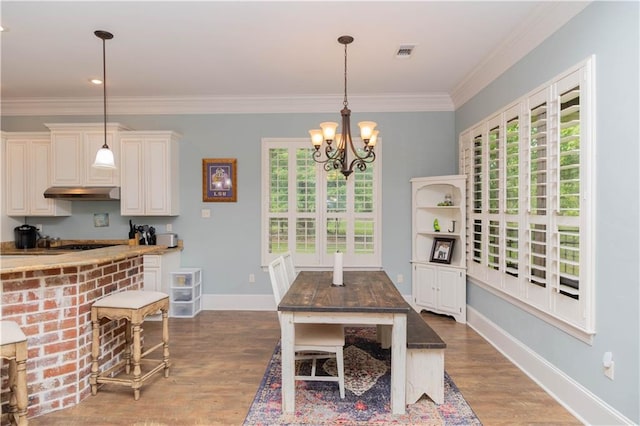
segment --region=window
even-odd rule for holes
[[[467,253],[468,275],[470,279],[584,340],[589,340],[595,331],[593,254],[592,245],[593,225],[592,221],[593,201],[591,160],[594,152],[594,133],[592,127],[594,120],[592,63],[589,59],[527,95],[508,107],[460,134],[460,171],[468,176],[467,231]]]
[[[333,267],[333,254],[337,251],[343,251],[345,266],[363,268],[381,268],[380,169],[380,157],[364,171],[356,171],[347,179],[337,170],[327,171],[312,159],[313,148],[307,139],[270,139],[262,140],[262,220],[263,226],[262,265],[266,266],[275,257],[290,250],[297,266],[312,268]]]

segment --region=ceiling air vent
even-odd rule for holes
[[[416,46],[412,44],[402,44],[404,45],[400,45],[396,52],[396,58],[401,59],[407,59],[411,57]]]

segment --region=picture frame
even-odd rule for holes
[[[203,185],[203,202],[237,202],[237,159],[233,158],[204,158],[202,161]]]
[[[430,258],[430,262],[449,264],[451,263],[455,242],[455,238],[450,238],[436,237],[433,242],[431,254]]]

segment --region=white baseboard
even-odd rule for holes
[[[235,295],[213,294],[202,294],[202,310],[235,310],[258,311],[276,311],[276,306],[274,296],[270,294],[266,295]]]
[[[519,341],[514,338],[473,308],[467,306],[467,324],[512,362],[583,423],[591,425],[630,425],[634,423],[624,416],[583,386],[578,383]]]

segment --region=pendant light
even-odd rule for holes
[[[323,164],[326,171],[337,169],[344,175],[345,179],[354,171],[354,167],[361,171],[366,170],[368,164],[374,162],[376,156],[374,150],[378,136],[378,130],[374,130],[377,124],[370,121],[359,122],[360,132],[363,145],[360,152],[355,148],[351,135],[350,117],[351,111],[348,107],[347,90],[347,45],[353,42],[354,38],[347,35],[338,38],[338,42],[344,46],[344,92],[343,109],[341,110],[342,124],[341,132],[337,134],[338,123],[332,122],[326,122],[320,123],[321,129],[314,129],[309,131],[314,149],[312,158],[317,162]],[[324,149],[325,155],[323,159],[320,149],[324,141],[326,144]],[[349,150],[354,158],[349,162]]]
[[[106,57],[105,48],[106,40],[113,39],[113,34],[106,31],[98,30],[93,33],[99,38],[102,39],[103,49],[103,101],[104,123],[104,144],[98,151],[96,155],[93,167],[104,169],[116,169],[113,151],[109,147],[107,143],[107,123],[106,100]]]

